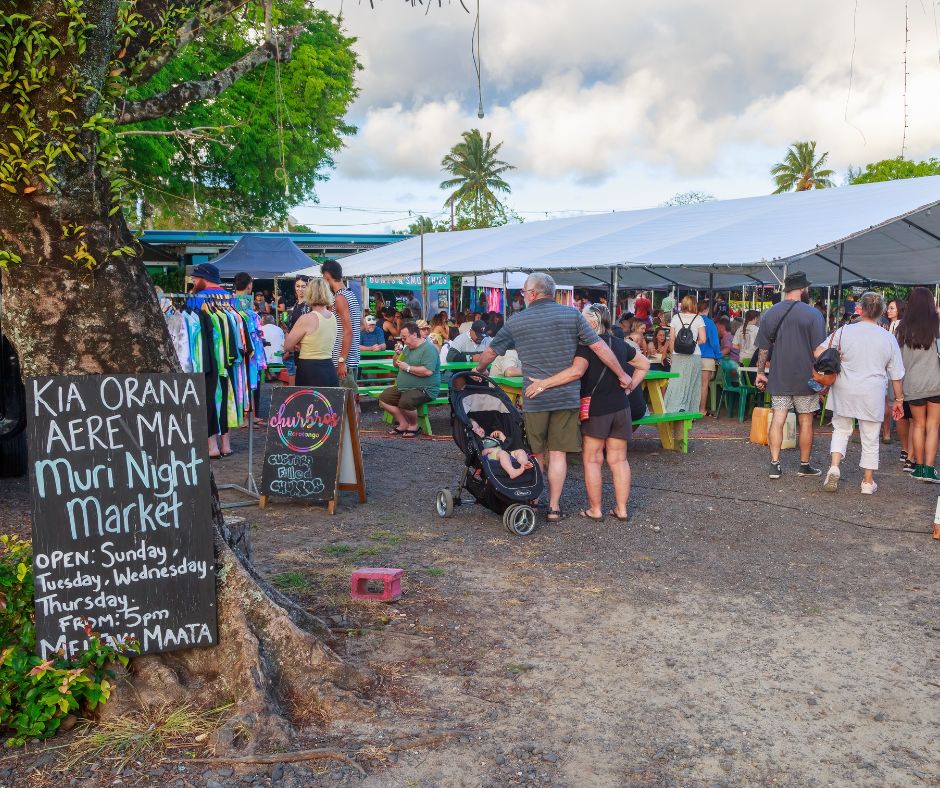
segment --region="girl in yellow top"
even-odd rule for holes
[[[338,387],[340,383],[331,357],[338,329],[335,315],[330,311],[333,301],[333,293],[323,279],[310,279],[304,291],[304,302],[311,310],[299,318],[285,340],[283,352],[290,352],[298,348],[296,386]]]

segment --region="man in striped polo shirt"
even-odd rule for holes
[[[510,318],[481,355],[476,371],[481,372],[498,356],[513,348],[518,351],[525,380],[524,389],[533,379],[544,380],[571,366],[579,345],[588,346],[615,375],[626,390],[632,382],[606,343],[601,339],[577,310],[555,303],[555,281],[546,273],[532,273],[526,280],[523,291],[526,309]],[[580,401],[580,379],[570,383],[539,392],[539,396],[530,400],[524,398],[524,418],[526,431],[532,450],[544,467],[544,453],[548,452],[549,521],[561,520],[560,500],[567,472],[567,453],[581,451],[581,434],[578,413]]]
[[[362,309],[355,291],[347,286],[343,280],[342,267],[338,261],[333,259],[322,262],[321,267],[323,278],[334,294],[334,310],[337,321],[337,334],[332,355],[341,386],[348,389],[354,399],[358,393],[357,377],[360,360],[360,336],[362,316]]]

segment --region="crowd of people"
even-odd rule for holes
[[[788,414],[794,410],[799,427],[799,477],[824,476],[824,489],[837,491],[849,441],[857,424],[861,445],[862,494],[875,494],[880,442],[890,444],[892,428],[897,431],[902,468],[918,481],[940,483],[936,462],[940,429],[940,320],[931,290],[913,287],[906,302],[871,292],[847,298],[834,326],[827,326],[825,304],[809,300],[810,283],[801,271],[787,275],[779,302],[765,311],[733,309],[721,294],[712,302],[686,295],[676,305],[670,295],[656,310],[646,292],[637,292],[619,302],[616,320],[604,296],[594,302],[578,293],[574,309],[555,303],[555,282],[549,274],[531,274],[510,307],[511,318],[466,309],[451,318],[443,310],[426,321],[413,292],[404,309],[394,309],[377,296],[374,313],[361,305],[356,291],[345,284],[340,263],[332,259],[322,264],[322,278],[297,277],[293,287],[296,299],[281,330],[274,305],[266,292],[252,295],[249,275],[236,276],[236,293],[259,312],[269,360],[283,358],[293,385],[345,386],[355,394],[362,351],[394,350],[395,381],[379,396],[379,404],[395,419],[390,434],[411,438],[418,434],[417,408],[439,396],[443,362],[474,362],[479,372],[499,376],[524,375],[523,415],[533,455],[548,471],[548,521],[564,518],[560,505],[569,452],[581,452],[585,471],[585,506],[578,514],[586,518],[627,520],[631,471],[626,451],[634,422],[646,413],[641,384],[649,369],[674,372],[665,392],[665,411],[708,414],[709,389],[717,372],[730,361],[752,371],[755,388],[768,394],[772,411],[768,431],[769,479],[782,477],[781,447]],[[812,459],[816,416],[822,407],[832,412],[828,470],[815,466]],[[614,506],[604,512],[601,477],[605,462],[614,485]],[[830,381],[817,368],[835,357]],[[509,452],[499,460],[519,471]]]

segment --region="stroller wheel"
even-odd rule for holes
[[[525,504],[515,504],[507,508],[503,516],[503,525],[512,533],[519,536],[526,536],[532,533],[536,525],[536,512],[532,507]]]
[[[438,515],[443,518],[450,516],[453,510],[454,501],[451,491],[447,488],[442,488],[438,493],[436,499],[436,510]]]

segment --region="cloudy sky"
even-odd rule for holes
[[[340,155],[330,180],[318,186],[321,207],[297,207],[295,217],[323,232],[384,232],[407,227],[409,213],[442,212],[440,160],[464,130],[475,127],[503,142],[502,158],[519,168],[511,174],[509,204],[528,221],[571,213],[657,206],[678,192],[699,190],[724,198],[770,193],[773,187],[768,171],[794,140],[815,139],[842,180],[846,167],[900,155],[904,128],[905,2],[899,0],[790,0],[784,4],[746,0],[480,0],[484,119],[477,119],[477,86],[470,50],[474,19],[455,2],[425,12],[399,0],[377,0],[374,11],[366,0],[320,0],[321,7],[343,15],[344,28],[353,36],[364,70],[358,75],[361,92],[349,118],[360,130]],[[940,0],[909,0],[906,156],[918,159],[940,154]]]

